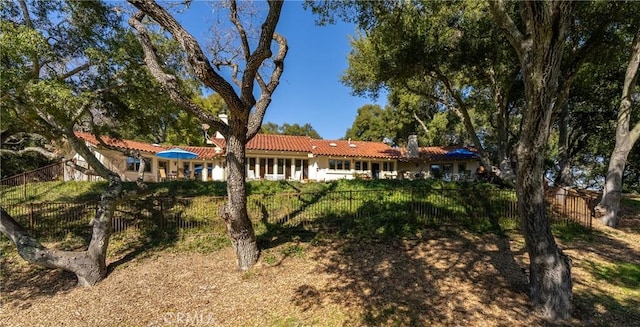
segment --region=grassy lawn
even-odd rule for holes
[[[341,180],[339,181],[322,183],[318,182],[306,183],[283,181],[251,181],[247,183],[248,194],[301,193],[299,192],[314,193],[328,190],[343,191],[350,191],[407,187],[417,187],[448,188],[467,187],[471,185],[482,185],[487,188],[493,188],[488,184],[454,183],[445,183],[435,180],[410,181],[406,180],[372,180],[368,181],[356,180]],[[106,188],[106,182],[56,181],[55,182],[33,183],[27,186],[5,187],[0,188],[0,198],[5,205],[18,203],[35,202],[58,202],[73,201],[78,202],[95,200],[99,198],[100,192]],[[148,188],[142,195],[191,197],[206,196],[226,196],[226,182],[218,182],[186,181],[171,181],[160,183],[149,183]],[[135,190],[135,183],[126,181],[123,185],[125,190]]]
[[[333,183],[251,183],[251,195],[271,203],[269,208],[257,201],[248,203],[250,210],[264,213],[254,217],[261,253],[259,265],[242,274],[235,269],[235,258],[222,224],[207,225],[206,232],[199,228],[161,230],[148,226],[117,233],[111,239],[109,250],[110,277],[91,289],[76,289],[73,274],[35,267],[24,263],[6,240],[2,244],[0,259],[2,303],[0,325],[15,326],[99,325],[104,326],[215,325],[222,326],[446,326],[537,326],[545,323],[531,315],[526,292],[526,276],[521,269],[529,266],[524,241],[514,220],[500,220],[500,230],[482,218],[451,222],[445,219],[428,221],[411,218],[416,206],[405,206],[407,195],[393,190],[409,184],[350,182]],[[624,216],[620,221],[627,227],[615,230],[598,226],[591,230],[572,225],[555,225],[553,232],[562,248],[573,260],[575,318],[568,325],[585,326],[640,326],[640,231],[634,228],[640,223],[640,206],[635,207],[635,198],[625,202]],[[459,196],[457,192],[444,197],[424,198],[423,208],[444,217],[472,213],[468,208],[481,206],[483,198]],[[157,186],[149,192],[170,193],[210,198],[215,189],[224,193],[224,186],[176,182]],[[318,217],[332,221],[331,229],[300,229],[295,219],[310,218],[316,206],[332,209],[330,217]],[[70,250],[82,248],[87,240],[75,233],[69,233],[47,245]],[[198,205],[205,205],[201,197],[176,207],[180,214],[200,219]],[[345,201],[329,197],[311,198],[324,190],[362,195]],[[317,192],[285,202],[287,192],[295,193],[302,190]],[[86,186],[76,199],[94,196],[95,186]],[[433,184],[435,189],[464,188],[469,186]],[[121,215],[140,214],[134,209],[122,209]],[[496,197],[491,203],[499,207],[504,199]],[[366,191],[373,189],[388,189],[383,193]]]

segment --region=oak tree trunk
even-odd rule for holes
[[[570,318],[572,307],[571,303],[572,295],[571,261],[558,247],[552,234],[544,196],[544,150],[547,145],[553,106],[553,93],[542,80],[532,81],[525,82],[528,102],[524,115],[522,132],[517,151],[518,168],[516,174],[516,186],[519,213],[530,262],[530,294],[532,302],[546,318],[553,320]]]
[[[115,199],[119,196],[121,189],[121,182],[118,176],[112,176],[108,189],[103,193],[95,216],[92,221],[92,238],[87,250],[82,252],[62,251],[47,248],[31,235],[2,208],[0,208],[0,231],[5,235],[16,245],[19,255],[28,262],[51,268],[61,269],[75,273],[78,280],[78,285],[86,287],[92,286],[105,278],[107,274],[106,255],[111,233],[111,221],[116,203]]]
[[[510,153],[508,133],[509,119],[505,94],[503,94],[502,87],[496,85],[494,88],[494,101],[496,108],[496,127],[498,139],[497,145],[498,161],[500,176],[501,179],[512,184],[515,182],[515,173],[512,166],[511,153]]]
[[[198,42],[167,10],[153,0],[127,0],[140,10],[129,19],[130,24],[137,32],[138,39],[145,54],[145,62],[151,73],[169,94],[175,103],[224,135],[226,142],[227,181],[228,201],[219,214],[226,223],[227,229],[237,256],[238,265],[241,270],[246,270],[256,263],[259,254],[252,224],[248,216],[246,206],[245,161],[245,144],[259,131],[272,95],[277,87],[284,68],[284,62],[288,49],[286,38],[275,32],[284,1],[276,0],[268,0],[268,11],[261,26],[256,44],[250,40],[248,31],[239,18],[239,9],[235,0],[231,0],[228,5],[229,19],[239,39],[238,57],[234,59],[208,58]],[[206,86],[220,95],[230,111],[230,120],[228,124],[192,102],[187,94],[183,93],[177,77],[168,73],[161,65],[146,27],[143,23],[144,16],[148,16],[169,32],[180,45],[194,74]],[[230,79],[235,86],[217,72],[221,66],[227,66],[234,71]],[[268,59],[272,70],[269,79],[264,73],[259,71]],[[275,43],[277,52],[272,52],[272,47]],[[259,92],[254,92],[255,85],[259,87]],[[212,62],[218,62],[215,70]],[[256,93],[260,94],[259,99],[255,97]],[[235,87],[239,89],[237,94]]]
[[[228,201],[221,214],[222,217],[226,224],[229,236],[236,254],[239,269],[244,271],[249,269],[257,262],[259,253],[256,239],[252,223],[248,216],[246,205],[245,159],[246,129],[235,128],[233,133],[229,136],[227,143],[227,155],[226,159],[228,171],[227,182],[227,187]]]
[[[542,161],[536,153],[537,149],[521,145],[518,151],[518,164],[516,188],[518,197],[518,207],[530,262],[530,275],[529,282],[531,299],[534,305],[546,318],[554,320],[570,318],[572,307],[571,303],[572,295],[571,260],[559,249],[551,232],[549,220],[546,210],[543,185],[543,168]]]
[[[568,117],[569,111],[567,105],[563,105],[558,118],[558,129],[559,133],[558,146],[558,159],[559,171],[555,181],[555,185],[565,186],[569,186],[573,185],[573,177],[571,173],[571,167],[569,147]]]
[[[605,184],[601,201],[596,208],[596,212],[600,215],[600,221],[607,226],[615,227],[620,206],[622,187],[622,180],[627,158],[629,153],[640,136],[640,122],[637,122],[634,127],[630,130],[631,121],[632,97],[636,82],[640,63],[640,30],[634,37],[632,49],[625,76],[625,78],[617,120],[616,133],[616,141],[614,149],[610,159]]]
[[[522,118],[522,130],[516,153],[518,165],[516,173],[516,187],[520,219],[530,261],[530,297],[534,305],[545,318],[552,320],[563,320],[571,317],[572,303],[571,261],[558,247],[551,232],[544,196],[544,159],[550,131],[551,120],[555,109],[562,105],[558,99],[560,92],[559,80],[567,26],[573,9],[573,3],[561,1],[527,1],[518,3],[526,32],[522,33],[508,14],[504,1],[491,1],[489,5],[493,15],[516,52],[520,63],[525,89],[526,106]]]

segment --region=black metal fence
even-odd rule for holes
[[[2,200],[4,206],[9,205],[16,204],[20,202],[28,201],[28,199],[40,195],[37,193],[47,191],[33,185],[43,182],[62,181],[64,178],[64,171],[65,165],[68,160],[61,162],[45,166],[32,171],[1,179],[0,182],[0,197]]]
[[[273,225],[318,230],[328,230],[344,228],[377,228],[381,226],[397,226],[399,220],[416,226],[456,224],[474,224],[508,219],[517,220],[516,194],[510,190],[485,190],[467,191],[456,189],[424,189],[411,188],[403,189],[348,191],[333,191],[313,193],[290,193],[248,196],[247,206],[250,217],[255,224]],[[227,199],[220,197],[173,198],[156,197],[129,201],[118,205],[112,220],[114,233],[131,228],[153,228],[161,230],[195,230],[224,232],[225,228],[217,213]],[[44,239],[59,240],[70,234],[89,237],[91,232],[90,222],[96,211],[97,203],[48,203],[32,203],[10,206],[5,208],[15,219],[36,236]],[[554,221],[563,223],[576,222],[591,227],[591,214],[587,203],[568,194],[562,200],[550,203],[550,216]]]

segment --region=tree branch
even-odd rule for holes
[[[73,76],[78,73],[83,71],[91,67],[91,65],[90,63],[86,63],[77,67],[58,77],[59,80],[63,80]]]
[[[629,105],[622,110],[623,107],[621,103],[621,111],[618,117],[618,124],[622,124],[626,125],[624,128],[628,129],[630,125],[631,115],[631,110],[633,103],[631,98],[637,81],[640,63],[640,30],[638,30],[635,36],[632,44],[632,48],[627,69],[623,88],[622,101],[628,101]],[[640,136],[640,121],[629,131],[630,143],[632,145],[637,141]]]
[[[24,149],[18,150],[16,151],[8,149],[0,149],[0,153],[3,153],[16,155],[20,155],[25,153],[34,152],[38,153],[48,158],[49,159],[58,159],[61,157],[58,153],[50,151],[47,150],[41,147],[25,147]]]
[[[160,65],[156,54],[147,30],[141,22],[145,14],[139,11],[129,19],[129,23],[137,32],[137,37],[142,47],[145,54],[145,62],[150,72],[168,93],[173,101],[187,111],[195,115],[200,119],[225,135],[229,134],[229,126],[213,115],[205,111],[200,108],[181,92],[175,76],[165,73]]]
[[[36,30],[30,16],[29,10],[25,0],[19,0],[20,7],[27,26],[31,29]],[[42,66],[40,63],[40,59],[38,53],[35,51],[31,51],[32,60],[33,62],[33,66],[32,70],[34,79],[38,79],[40,76],[40,70]]]
[[[14,220],[12,216],[7,213],[4,208],[0,207],[0,232],[9,238],[16,246],[19,254],[24,260],[50,268],[63,268],[59,261],[60,257],[56,253],[58,251],[53,251],[43,246],[38,240],[31,236],[29,234],[18,222]]]
[[[75,151],[81,156],[82,156],[89,166],[95,170],[96,174],[102,177],[106,180],[110,180],[117,177],[119,179],[118,175],[109,169],[99,160],[96,157],[90,150],[87,146],[84,141],[79,139],[75,134],[73,130],[72,125],[71,125],[66,128],[63,131],[64,136],[72,146]]]
[[[261,127],[266,110],[271,101],[271,97],[276,88],[279,84],[280,79],[284,69],[284,60],[288,51],[287,39],[274,31],[273,38],[279,46],[278,51],[273,61],[275,66],[273,70],[268,84],[266,84],[259,73],[255,75],[262,92],[259,100],[256,105],[256,109],[250,116],[248,126],[247,139],[250,139],[258,133]]]
[[[497,0],[493,1],[488,1],[489,7],[491,12],[493,16],[505,33],[508,40],[516,51],[519,58],[523,58],[522,57],[524,53],[522,46],[523,47],[524,36],[520,31],[506,11],[505,4],[503,0]]]
[[[281,0],[268,0],[269,10],[264,23],[263,23],[258,45],[247,61],[243,77],[241,96],[241,100],[245,104],[245,108],[251,108],[255,103],[255,99],[253,95],[253,84],[257,73],[264,60],[271,57],[271,42],[276,36],[274,35],[276,26],[279,19],[283,3]]]
[[[427,134],[429,131],[427,127],[423,121],[419,118],[415,112],[413,114],[414,117],[418,122]]]
[[[78,164],[73,160],[71,160],[66,162],[66,166],[68,166],[86,175],[98,175],[97,172],[89,167],[84,167]]]
[[[150,0],[127,0],[133,5],[141,11],[130,18],[129,23],[138,31],[138,35],[147,34],[145,29],[141,22],[144,15],[148,15],[161,26],[173,35],[187,55],[187,59],[197,77],[206,85],[220,94],[231,111],[240,110],[245,107],[244,103],[240,99],[231,85],[222,77],[214,71],[202,49],[196,39],[189,33],[163,8],[154,1]],[[218,120],[208,120],[204,122],[210,123]],[[145,54],[149,53],[145,49]],[[146,42],[150,45],[150,41]]]
[[[237,2],[234,0],[230,0],[230,19],[238,31],[240,36],[242,51],[243,51],[244,59],[248,61],[250,57],[250,49],[246,32],[243,26],[239,20],[238,17]]]

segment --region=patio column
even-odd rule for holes
[[[273,175],[276,176],[277,176],[278,172],[278,158],[274,158],[273,169]]]
[[[202,170],[201,175],[202,181],[206,182],[208,179],[208,165],[206,161],[203,161],[202,166]]]

